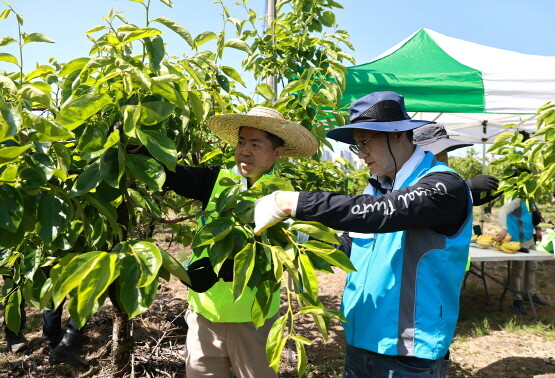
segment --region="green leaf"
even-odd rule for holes
[[[234,68],[227,66],[222,66],[221,69],[224,73],[225,74],[236,81],[243,85],[245,88],[246,86],[241,76]]]
[[[10,78],[6,76],[2,75],[0,75],[0,90],[6,91],[10,96],[14,96],[14,98],[17,94],[17,87],[14,81]],[[2,106],[7,106],[2,98]]]
[[[140,271],[140,275],[137,283],[137,287],[142,287],[150,285],[156,278],[159,270],[162,265],[162,259],[161,252],[155,244],[145,241],[141,241],[131,245],[131,249],[139,265]]]
[[[493,145],[488,149],[488,152],[491,152],[509,143],[509,142],[506,140],[511,138],[515,135],[514,134],[513,132],[502,132],[497,136],[495,141]]]
[[[244,41],[240,39],[230,39],[225,41],[224,45],[225,47],[229,47],[240,50],[246,52],[250,54],[252,53],[252,51],[248,44]]]
[[[310,240],[300,246],[307,249],[331,264],[336,266],[348,273],[356,271],[349,258],[341,251],[328,244],[324,243],[314,240]]]
[[[4,312],[5,322],[7,327],[15,334],[19,334],[20,329],[21,317],[21,309],[20,309],[22,298],[21,289],[18,288],[17,290],[13,291],[11,295],[8,298],[6,306]]]
[[[11,63],[18,64],[18,60],[17,59],[14,55],[7,53],[0,52],[0,61],[3,61]]]
[[[189,32],[183,27],[177,23],[170,19],[166,17],[159,17],[151,21],[155,22],[159,22],[173,31],[181,37],[188,43],[190,47],[195,48],[195,44]]]
[[[194,115],[197,120],[203,120],[204,116],[204,113],[203,102],[195,92],[190,92],[189,95],[190,104],[192,108]]]
[[[46,93],[32,85],[25,85],[18,91],[18,95],[23,99],[29,100],[37,103],[42,105],[46,107],[50,107],[50,96]]]
[[[229,92],[230,88],[229,81],[225,75],[219,74],[216,76],[217,81],[220,86],[224,91]]]
[[[98,25],[94,27],[85,32],[85,34],[90,34],[99,31],[107,29],[109,27],[102,25]]]
[[[298,339],[301,336],[294,336],[293,338],[295,341],[296,348],[297,354],[297,373],[299,377],[301,377],[305,375],[307,360],[304,342]],[[307,339],[302,338],[305,340]]]
[[[279,290],[280,285],[280,281],[276,282],[273,282],[269,280],[266,280],[261,283],[257,285],[256,290],[255,301],[251,310],[254,325],[258,327],[262,326],[265,322],[268,316],[274,296]]]
[[[275,94],[274,90],[266,83],[260,83],[255,89],[255,93],[262,95],[266,100],[272,100],[276,97]]]
[[[315,270],[308,256],[304,254],[299,255],[300,260],[300,264],[299,264],[303,281],[303,287],[307,290],[309,295],[315,299],[317,299],[318,293],[318,281]]]
[[[170,116],[171,116],[175,108],[175,105],[164,101],[154,101],[152,102],[145,102],[141,104],[141,114],[139,122],[144,125],[155,125],[165,120]]]
[[[244,248],[234,256],[233,295],[235,301],[239,299],[243,293],[252,274],[255,263],[255,249],[252,243],[247,243]]]
[[[321,241],[333,244],[341,244],[340,240],[336,234],[336,231],[328,227],[323,225],[318,222],[300,221],[296,221],[291,224],[290,230],[302,232],[310,236],[315,239],[321,240]]]
[[[322,316],[330,318],[335,318],[341,320],[342,322],[346,322],[344,315],[339,311],[330,310],[322,307],[316,306],[305,306],[299,310],[298,315],[309,315],[307,314],[313,315]]]
[[[161,191],[164,183],[166,179],[166,175],[162,165],[152,158],[142,155],[131,155],[126,155],[125,164],[133,176],[137,179],[147,184],[151,190],[157,191]]]
[[[94,206],[104,217],[109,223],[111,227],[111,231],[112,235],[116,235],[121,241],[122,238],[122,231],[120,226],[117,221],[117,215],[116,210],[113,205],[107,204],[107,205],[99,201],[96,197],[91,194],[84,194],[83,196],[85,200]]]
[[[204,155],[203,156],[200,164],[205,163],[214,158],[218,156],[224,155],[220,149],[215,149]]]
[[[125,171],[125,157],[122,149],[118,146],[106,150],[101,159],[101,173],[102,177],[107,184],[114,188],[118,188],[121,179]]]
[[[76,137],[74,133],[62,126],[46,118],[37,116],[31,113],[24,113],[24,123],[26,127],[35,129],[38,133],[37,137],[39,141],[44,142],[61,141]],[[29,122],[25,122],[27,120]]]
[[[63,65],[62,69],[60,71],[59,76],[61,77],[66,76],[76,71],[83,69],[90,60],[90,58],[84,57],[80,58],[78,58],[74,59]]]
[[[303,89],[304,89],[305,84],[303,81],[299,80],[292,80],[284,87],[280,95],[280,97],[287,94],[299,91]]]
[[[260,180],[251,187],[251,190],[260,190],[265,194],[269,194],[277,190],[294,191],[294,189],[290,181],[280,178],[275,177],[271,178]]]
[[[0,227],[5,230],[15,233],[18,229],[23,218],[24,210],[23,199],[17,189],[10,185],[1,184],[0,187]]]
[[[85,94],[64,105],[61,109],[56,121],[70,130],[72,130],[83,123],[88,119],[99,111],[105,106],[112,103],[111,97],[104,93],[96,93],[92,94]]]
[[[51,75],[55,75],[55,71],[53,67],[48,65],[40,65],[26,75],[25,76],[25,81],[30,81],[38,77],[41,77],[46,78],[46,77]],[[39,84],[38,80],[37,82],[33,82],[33,85]],[[44,83],[41,84],[44,85]]]
[[[139,277],[141,273],[138,262],[130,256],[126,256],[120,263],[121,268],[119,278],[116,282],[116,292],[118,305],[120,305],[130,319],[146,311],[155,298],[158,286],[158,279],[152,280],[148,286],[138,287]]]
[[[138,28],[131,25],[124,25],[118,28],[118,32],[124,33],[126,34],[123,39],[123,43],[126,44],[138,40],[151,37],[156,36],[162,33],[160,30],[153,28],[146,27],[142,28]]]
[[[329,11],[324,11],[319,18],[323,25],[327,26],[328,27],[333,27],[334,23],[335,25],[336,18],[335,20],[335,15],[333,12]]]
[[[224,238],[218,242],[213,244],[209,246],[208,255],[215,272],[218,274],[224,261],[227,259],[234,250],[235,238],[235,233],[239,231],[235,228]]]
[[[15,39],[9,36],[5,36],[5,37],[0,38],[0,46],[5,46],[18,41],[15,40]]]
[[[97,306],[100,299],[107,291],[110,284],[117,278],[116,267],[117,255],[103,252],[95,258],[88,261],[90,267],[79,283],[75,297],[70,299],[78,301],[75,307],[76,313],[72,311],[71,316],[79,328],[83,327],[94,311]]]
[[[149,58],[149,62],[153,71],[158,73],[160,70],[161,64],[164,58],[165,54],[165,49],[163,39],[159,36],[154,36],[149,39],[145,39],[145,46],[148,53]]]
[[[38,235],[45,244],[49,245],[61,233],[65,230],[68,225],[69,207],[65,201],[55,195],[46,193],[39,200],[37,211],[37,222],[35,226]]]
[[[103,146],[103,149],[106,150],[110,148],[120,142],[120,131],[118,130],[116,130],[109,134],[109,135],[106,141]]]
[[[154,131],[145,131],[137,130],[137,135],[142,144],[146,147],[153,157],[166,166],[172,171],[175,171],[175,167],[177,162],[177,153],[175,145],[171,139],[161,133]]]
[[[52,143],[54,154],[53,158],[55,159],[57,167],[63,171],[68,172],[70,168],[71,164],[71,156],[69,151],[67,147],[60,143]]]
[[[197,49],[199,47],[203,44],[211,40],[216,39],[217,39],[217,35],[214,32],[210,31],[206,31],[196,36],[194,40],[194,45]]]
[[[139,121],[141,112],[141,106],[139,105],[137,106],[130,105],[122,107],[123,119],[123,129],[125,134],[130,137],[136,137],[136,132],[137,128],[136,127]]]
[[[53,40],[47,36],[41,33],[33,33],[26,35],[24,39],[23,44],[25,44],[33,42],[37,42],[54,43],[54,40]]]
[[[208,245],[219,241],[226,237],[232,230],[234,225],[234,221],[230,218],[222,217],[209,222],[202,227],[197,233],[194,238],[192,244],[192,248],[196,248]]]
[[[16,147],[6,147],[0,148],[0,165],[13,161],[17,159],[32,146],[30,145],[24,145],[26,146]]]
[[[21,116],[18,110],[6,104],[2,97],[0,97],[0,113],[2,117],[0,120],[0,143],[6,139],[15,136],[18,132],[20,128],[21,124]]]
[[[42,270],[38,269],[33,276],[32,280],[26,280],[22,290],[23,296],[28,304],[34,307],[41,309],[40,298],[41,300],[41,290],[46,283],[47,278]]]
[[[6,19],[8,17],[12,10],[9,8],[8,8],[4,10],[0,13],[0,20]]]
[[[55,275],[51,270],[51,276],[53,283],[53,293],[52,297],[54,304],[54,308],[57,308],[67,295],[81,283],[101,254],[108,254],[105,252],[94,251],[71,256],[68,261],[63,260],[56,266],[58,270]]]
[[[70,192],[70,197],[75,197],[87,193],[96,188],[102,179],[100,167],[100,162],[96,161],[88,167],[79,175],[72,188]]]
[[[187,272],[179,262],[170,254],[161,248],[160,250],[163,262],[162,263],[162,267],[172,274],[174,276],[183,281],[190,286],[191,282],[189,276]]]
[[[283,349],[286,345],[287,339],[285,336],[286,327],[285,325],[288,319],[288,315],[283,315],[276,320],[271,329],[269,333],[266,345],[266,355],[270,366],[276,373],[279,368],[281,360],[281,356]]]

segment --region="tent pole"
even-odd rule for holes
[[[487,125],[488,121],[483,119],[482,124],[483,131],[482,144],[482,174],[485,174],[485,168],[486,162],[485,158],[486,152],[486,143],[488,139],[487,136]],[[480,227],[481,227],[482,232],[484,232],[484,226],[486,214],[485,204],[484,203],[481,207]]]

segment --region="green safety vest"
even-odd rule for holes
[[[236,301],[233,300],[232,282],[226,282],[220,279],[216,283],[213,287],[203,293],[199,293],[189,289],[188,301],[189,303],[189,308],[209,320],[213,322],[235,323],[236,322],[252,322],[251,309],[255,299],[256,289],[245,288],[242,296]],[[216,180],[216,182],[207,205],[206,210],[214,210],[217,196],[226,188],[219,185],[221,178],[228,177],[233,178],[240,175],[234,167],[232,170],[221,169]],[[278,311],[280,303],[280,295],[279,290],[273,293],[270,309],[267,318],[274,316]],[[273,170],[263,176],[257,181],[275,177]],[[243,176],[241,180],[243,184],[242,190],[246,190],[246,180]],[[199,258],[208,256],[207,249],[204,249]]]

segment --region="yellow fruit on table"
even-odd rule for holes
[[[501,249],[499,249],[503,252],[511,254],[517,252],[517,250],[510,249],[506,247],[503,245],[501,245]]]
[[[490,246],[494,241],[494,237],[491,235],[481,235],[476,237],[476,244],[481,247],[484,248],[486,248]]]

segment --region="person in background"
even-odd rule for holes
[[[77,325],[70,319],[65,330],[62,329],[61,324],[63,306],[63,302],[55,311],[47,310],[43,311],[43,335],[50,347],[49,362],[51,364],[67,363],[74,367],[88,368],[89,364],[82,359],[78,353],[83,338],[82,331],[77,329]],[[4,330],[8,348],[12,353],[23,352],[28,348],[29,344],[23,334],[27,319],[24,299],[22,299],[20,306],[20,312],[21,316],[19,333],[17,334],[10,330],[4,321]]]
[[[350,145],[350,149],[364,160],[373,177],[363,194],[354,196],[322,192],[295,192],[277,191],[255,202],[255,233],[259,234],[287,216],[306,221],[316,221],[335,229],[359,233],[353,240],[350,258],[357,271],[348,274],[341,309],[347,321],[343,324],[347,343],[343,377],[383,377],[420,375],[430,377],[446,377],[449,358],[448,352],[454,333],[459,311],[459,297],[466,266],[472,229],[472,203],[468,186],[456,172],[436,160],[433,154],[413,144],[413,130],[431,122],[410,119],[404,107],[404,97],[393,92],[376,92],[353,102],[350,107],[350,124],[328,131],[328,137]]]
[[[232,289],[233,271],[233,260],[227,259],[216,276],[205,249],[199,258],[194,256],[187,268],[191,281],[188,297],[189,306],[185,318],[188,328],[187,337],[186,376],[190,378],[211,376],[216,377],[228,377],[231,370],[241,378],[278,377],[270,367],[266,355],[266,344],[268,333],[277,316],[280,302],[279,290],[273,293],[270,310],[264,326],[256,328],[252,322],[251,308],[255,299],[255,290],[249,289],[235,302]],[[282,156],[295,157],[309,157],[317,152],[317,142],[310,132],[297,123],[286,120],[280,112],[266,107],[258,106],[253,108],[246,114],[224,114],[211,117],[207,121],[208,127],[225,142],[235,146],[235,166],[231,171],[219,166],[205,167],[193,167],[178,165],[175,172],[167,171],[164,187],[184,197],[200,200],[204,210],[215,209],[215,199],[225,188],[218,184],[222,178],[239,176],[245,190],[259,181],[275,177],[274,165]]]
[[[78,328],[75,322],[70,318],[64,330],[62,327],[62,315],[64,302],[62,302],[58,308],[54,310],[47,310],[43,311],[43,335],[47,342],[50,348],[49,363],[53,365],[65,362],[74,367],[83,368],[88,368],[89,364],[80,357],[79,352],[83,339],[83,330]]]
[[[444,126],[437,124],[429,124],[415,130],[413,135],[415,144],[419,145],[425,151],[429,151],[433,153],[438,161],[442,162],[449,166],[448,156],[448,152],[461,148],[472,146],[472,143],[467,143],[454,139],[450,138]],[[479,206],[489,202],[499,197],[501,193],[495,193],[498,187],[499,181],[496,177],[489,175],[478,175],[466,181],[472,193],[473,205]]]
[[[541,229],[536,229],[532,220],[532,215],[526,203],[518,197],[500,208],[498,216],[498,221],[501,231],[494,237],[499,242],[503,241],[507,235],[511,235],[511,241],[519,241],[522,248],[534,249],[535,245],[534,236],[541,240]],[[536,292],[536,273],[538,261],[513,261],[511,265],[511,270],[509,280],[509,285],[516,290],[512,291],[513,299],[513,308],[517,314],[523,315],[527,315],[527,311],[524,305],[521,289],[521,282],[523,273],[526,266],[526,280],[525,287],[532,295],[531,299],[535,304],[546,307],[551,304],[541,299]]]

